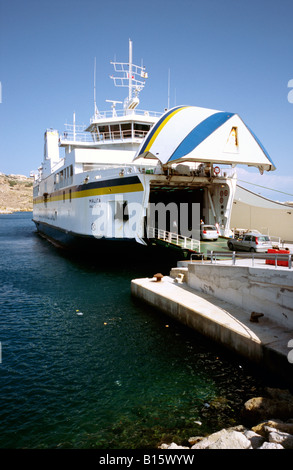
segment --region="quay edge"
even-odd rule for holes
[[[186,276],[188,268],[180,268],[186,273],[178,276],[178,269],[174,268],[177,278],[171,270],[170,276],[164,276],[159,283],[152,278],[135,279],[131,281],[131,294],[155,309],[162,312],[229,350],[236,353],[260,367],[265,372],[279,378],[291,387],[293,383],[293,364],[288,361],[289,350],[288,345],[289,341],[293,339],[293,332],[291,327],[287,328],[265,314],[258,322],[250,322],[251,313],[240,306],[214,296],[206,292],[201,292],[190,287],[187,282],[182,282],[182,277]]]

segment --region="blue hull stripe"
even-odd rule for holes
[[[211,134],[222,125],[235,114],[233,113],[221,112],[217,112],[204,120],[193,129],[183,140],[176,149],[171,156],[168,161],[176,160],[183,157],[188,154],[193,150]]]

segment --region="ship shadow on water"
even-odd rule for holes
[[[189,258],[190,254],[185,250],[178,248],[166,247],[154,244],[144,245],[138,243],[132,240],[127,241],[85,238],[75,239],[71,243],[66,245],[58,242],[36,231],[35,234],[37,238],[44,239],[44,243],[48,243],[52,250],[56,251],[58,255],[86,266],[96,266],[97,270],[105,269],[108,271],[112,269],[117,270],[127,268],[141,277],[149,277],[158,272],[164,275],[169,275],[171,268],[175,267],[178,261]]]

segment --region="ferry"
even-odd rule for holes
[[[148,78],[145,67],[133,64],[132,40],[129,40],[129,62],[111,62],[114,68],[114,74],[111,78],[115,86],[127,88],[128,94],[123,103],[115,100],[106,100],[110,105],[110,110],[102,112],[97,108],[94,88],[94,113],[87,127],[77,126],[73,114],[73,123],[62,133],[55,129],[47,129],[44,135],[44,159],[35,177],[33,192],[33,220],[39,233],[54,243],[63,246],[74,246],[78,242],[99,244],[103,241],[128,243],[151,246],[160,242],[194,252],[200,252],[200,222],[216,225],[220,237],[230,237],[230,222],[237,181],[236,165],[256,166],[261,173],[274,170],[275,166],[266,150],[254,134],[244,123],[238,114],[188,105],[175,106],[160,112],[139,109],[139,96]]]

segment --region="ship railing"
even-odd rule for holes
[[[159,117],[164,113],[160,112],[152,111],[136,109],[128,109],[126,110],[122,109],[118,109],[120,110],[115,110],[115,113],[113,117],[113,111],[109,110],[100,112],[95,116],[94,116],[90,119],[90,123],[98,122],[99,120],[104,119],[108,119],[114,117],[118,117],[132,115],[136,115],[148,117],[148,116],[153,117]]]
[[[155,172],[154,168],[149,169],[146,167],[141,165],[137,165],[126,163],[119,163],[83,163],[83,171],[89,172],[90,171],[96,171],[115,170],[119,170],[119,176],[124,176],[128,174],[154,174]]]
[[[102,142],[117,141],[117,140],[121,141],[129,139],[144,139],[148,132],[149,131],[137,130],[132,130],[134,131],[128,130],[115,131],[99,133],[78,132],[74,133],[73,131],[65,131],[60,138],[61,141],[76,142]]]
[[[247,253],[243,252],[225,252],[221,252],[211,251],[207,252],[206,257],[210,259],[211,264],[216,264],[217,261],[222,261],[226,258],[231,260],[232,265],[236,265],[237,260],[244,259],[250,261],[253,268],[255,265],[255,261],[260,260],[265,260],[265,264],[276,268],[280,266],[284,267],[288,267],[288,269],[292,269],[292,259],[293,255],[288,249],[288,253],[261,253],[251,252]]]
[[[81,131],[82,132],[64,131],[62,135],[60,136],[60,140],[64,142],[64,141],[75,142],[93,142],[93,138],[91,134]]]
[[[200,252],[200,241],[192,238],[186,237],[177,233],[171,232],[149,226],[147,228],[147,234],[148,238],[152,238],[164,241],[164,242],[172,244],[191,251]]]
[[[143,138],[147,135],[148,131],[136,130],[131,131],[130,129],[126,130],[106,132],[95,134],[97,141],[119,140],[122,140],[136,138]]]

